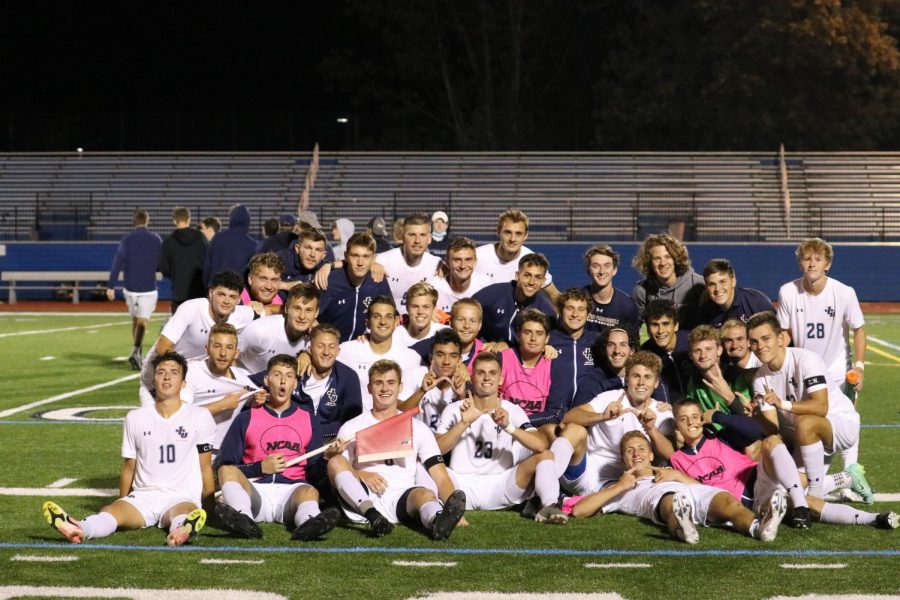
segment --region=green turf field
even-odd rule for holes
[[[72,547],[47,526],[40,513],[41,502],[51,496],[76,517],[99,509],[117,485],[122,415],[137,402],[137,379],[124,359],[130,351],[128,317],[116,314],[59,316],[0,313],[0,432],[4,459],[0,468],[0,598],[76,596],[71,587],[104,589],[79,591],[78,596],[132,597],[285,598],[320,597],[384,599],[422,597],[443,592],[442,598],[479,598],[478,593],[503,593],[509,598],[564,592],[608,598],[766,598],[779,596],[846,597],[850,594],[889,594],[900,598],[900,531],[816,524],[809,532],[782,528],[776,541],[765,545],[725,530],[703,529],[698,547],[673,542],[656,527],[629,517],[614,515],[575,521],[564,527],[537,525],[511,512],[467,514],[471,526],[456,530],[448,543],[434,543],[421,533],[400,527],[387,539],[369,540],[362,529],[339,527],[322,543],[291,542],[284,527],[264,525],[264,540],[238,540],[208,526],[193,545],[178,549],[165,549],[163,532],[154,529],[116,534],[103,540]],[[859,405],[863,420],[861,460],[877,493],[885,494],[872,510],[900,510],[900,406],[895,397],[900,384],[900,316],[869,315],[867,329],[870,339],[866,383]],[[148,333],[149,344],[158,332],[161,320],[155,320]]]

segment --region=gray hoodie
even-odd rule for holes
[[[695,272],[691,267],[684,274],[678,277],[672,286],[660,285],[656,278],[652,276],[639,281],[632,292],[632,296],[642,314],[647,303],[657,299],[671,300],[678,310],[680,330],[689,331],[697,324],[697,316],[699,305],[705,291],[705,283],[703,277]]]
[[[335,222],[340,238],[333,248],[335,260],[342,260],[344,257],[346,244],[349,239],[355,232],[355,226],[351,220],[344,218],[338,218]]]

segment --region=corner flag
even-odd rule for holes
[[[414,454],[412,419],[421,411],[416,407],[408,411],[402,412],[356,433],[356,451],[359,462],[369,462],[408,457]]]

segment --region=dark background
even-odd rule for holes
[[[900,133],[900,56],[896,41],[900,0],[732,0],[632,1],[568,0],[518,1],[343,0],[330,2],[106,3],[4,3],[0,12],[0,151],[143,150],[309,150],[317,140],[327,150],[772,150],[782,141],[790,150],[897,150]]]

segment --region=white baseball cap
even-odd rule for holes
[[[442,211],[437,211],[432,214],[431,221],[433,222],[440,219],[449,224],[449,218],[446,212]]]

